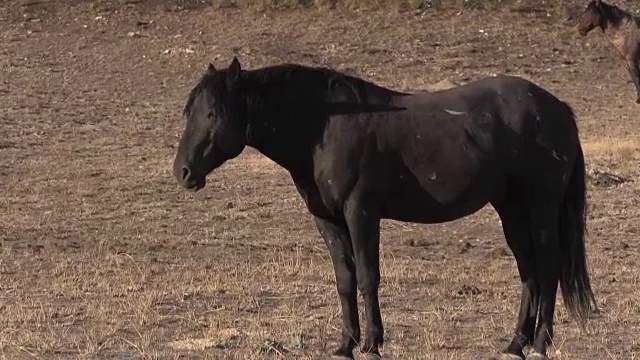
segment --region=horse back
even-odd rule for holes
[[[451,177],[468,175],[490,167],[501,167],[498,172],[522,172],[523,164],[539,150],[540,146],[553,147],[556,151],[571,154],[577,138],[577,131],[572,110],[568,105],[543,88],[523,78],[506,75],[499,75],[443,91],[419,94],[398,99],[407,110],[403,113],[392,114],[395,120],[385,120],[380,123],[379,135],[386,140],[391,150],[398,152],[416,167],[431,167],[430,172],[441,168],[449,172]]]

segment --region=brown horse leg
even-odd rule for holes
[[[534,249],[531,234],[529,215],[517,193],[508,193],[509,203],[501,204],[492,203],[496,209],[501,219],[504,235],[508,245],[515,257],[522,285],[521,299],[518,318],[515,328],[515,334],[511,342],[500,357],[501,360],[514,359],[524,359],[523,349],[533,341],[539,297],[537,280],[535,270]]]
[[[358,315],[357,298],[356,276],[350,235],[346,224],[326,220],[316,217],[315,220],[317,227],[323,238],[329,250],[333,265],[336,279],[337,290],[340,298],[343,324],[341,341],[339,347],[333,353],[333,355],[341,358],[353,359],[353,350],[360,339],[360,328]]]
[[[637,97],[636,102],[640,104],[640,71],[638,67],[637,55],[632,53],[626,60],[626,66],[629,73],[635,86],[636,90]]]

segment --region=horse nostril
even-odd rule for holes
[[[188,167],[183,167],[182,170],[182,179],[183,181],[187,181],[191,176],[191,172]]]

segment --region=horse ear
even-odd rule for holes
[[[230,89],[235,83],[236,83],[240,76],[241,71],[241,67],[240,63],[237,58],[235,55],[227,71],[227,84]]]
[[[216,72],[216,70],[213,64],[209,63],[207,68],[207,72],[212,74]]]

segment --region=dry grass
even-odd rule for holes
[[[577,7],[580,2],[550,2],[529,11],[429,10],[419,16],[393,11],[338,9],[267,12],[220,10],[195,1],[147,2],[113,1],[87,2],[78,0],[66,8],[49,2],[0,2],[0,64],[2,71],[0,130],[0,269],[0,359],[205,358],[215,359],[324,358],[340,332],[339,307],[329,257],[286,172],[250,149],[209,177],[209,186],[195,195],[180,190],[169,174],[177,140],[184,124],[180,114],[187,92],[209,61],[223,67],[236,53],[246,68],[287,61],[331,65],[398,89],[422,89],[445,78],[467,81],[499,72],[522,74],[547,88],[572,105],[578,115],[589,171],[616,172],[635,181],[639,174],[637,105],[626,75],[597,34],[578,40],[572,27],[547,13],[550,6]],[[422,225],[383,221],[381,306],[388,335],[384,354],[391,359],[487,359],[506,344],[514,324],[519,288],[514,262],[507,249],[495,214],[489,206],[470,217],[446,224]],[[636,330],[640,325],[640,273],[637,266],[640,188],[636,181],[612,185],[591,181],[588,249],[594,285],[603,314],[583,332],[569,319],[559,297],[556,338],[552,351],[556,359],[634,359],[640,354]],[[187,6],[198,11],[176,11]]]
[[[594,159],[591,165],[592,168],[599,168],[612,169],[616,172],[632,178],[639,174],[638,164],[640,161],[640,140],[637,138],[624,138],[618,137],[604,136],[593,140],[588,140],[583,142],[583,150],[586,156]]]
[[[89,2],[93,10],[100,11],[120,9],[135,6],[148,8],[160,5],[160,7],[174,10],[183,9],[197,9],[205,7],[251,9],[262,11],[271,10],[308,9],[310,8],[323,9],[345,8],[350,9],[370,9],[392,11],[451,11],[478,10],[499,11],[506,10],[521,13],[537,12],[547,14],[561,18],[572,15],[583,5],[574,1],[556,0],[544,1],[538,4],[532,4],[528,1],[518,0],[137,0],[133,1],[119,0],[76,0]]]
[[[634,138],[630,138],[602,137],[592,141],[583,141],[583,150],[586,155],[608,157],[606,158],[624,159],[629,160],[637,158],[640,147],[640,140]]]

